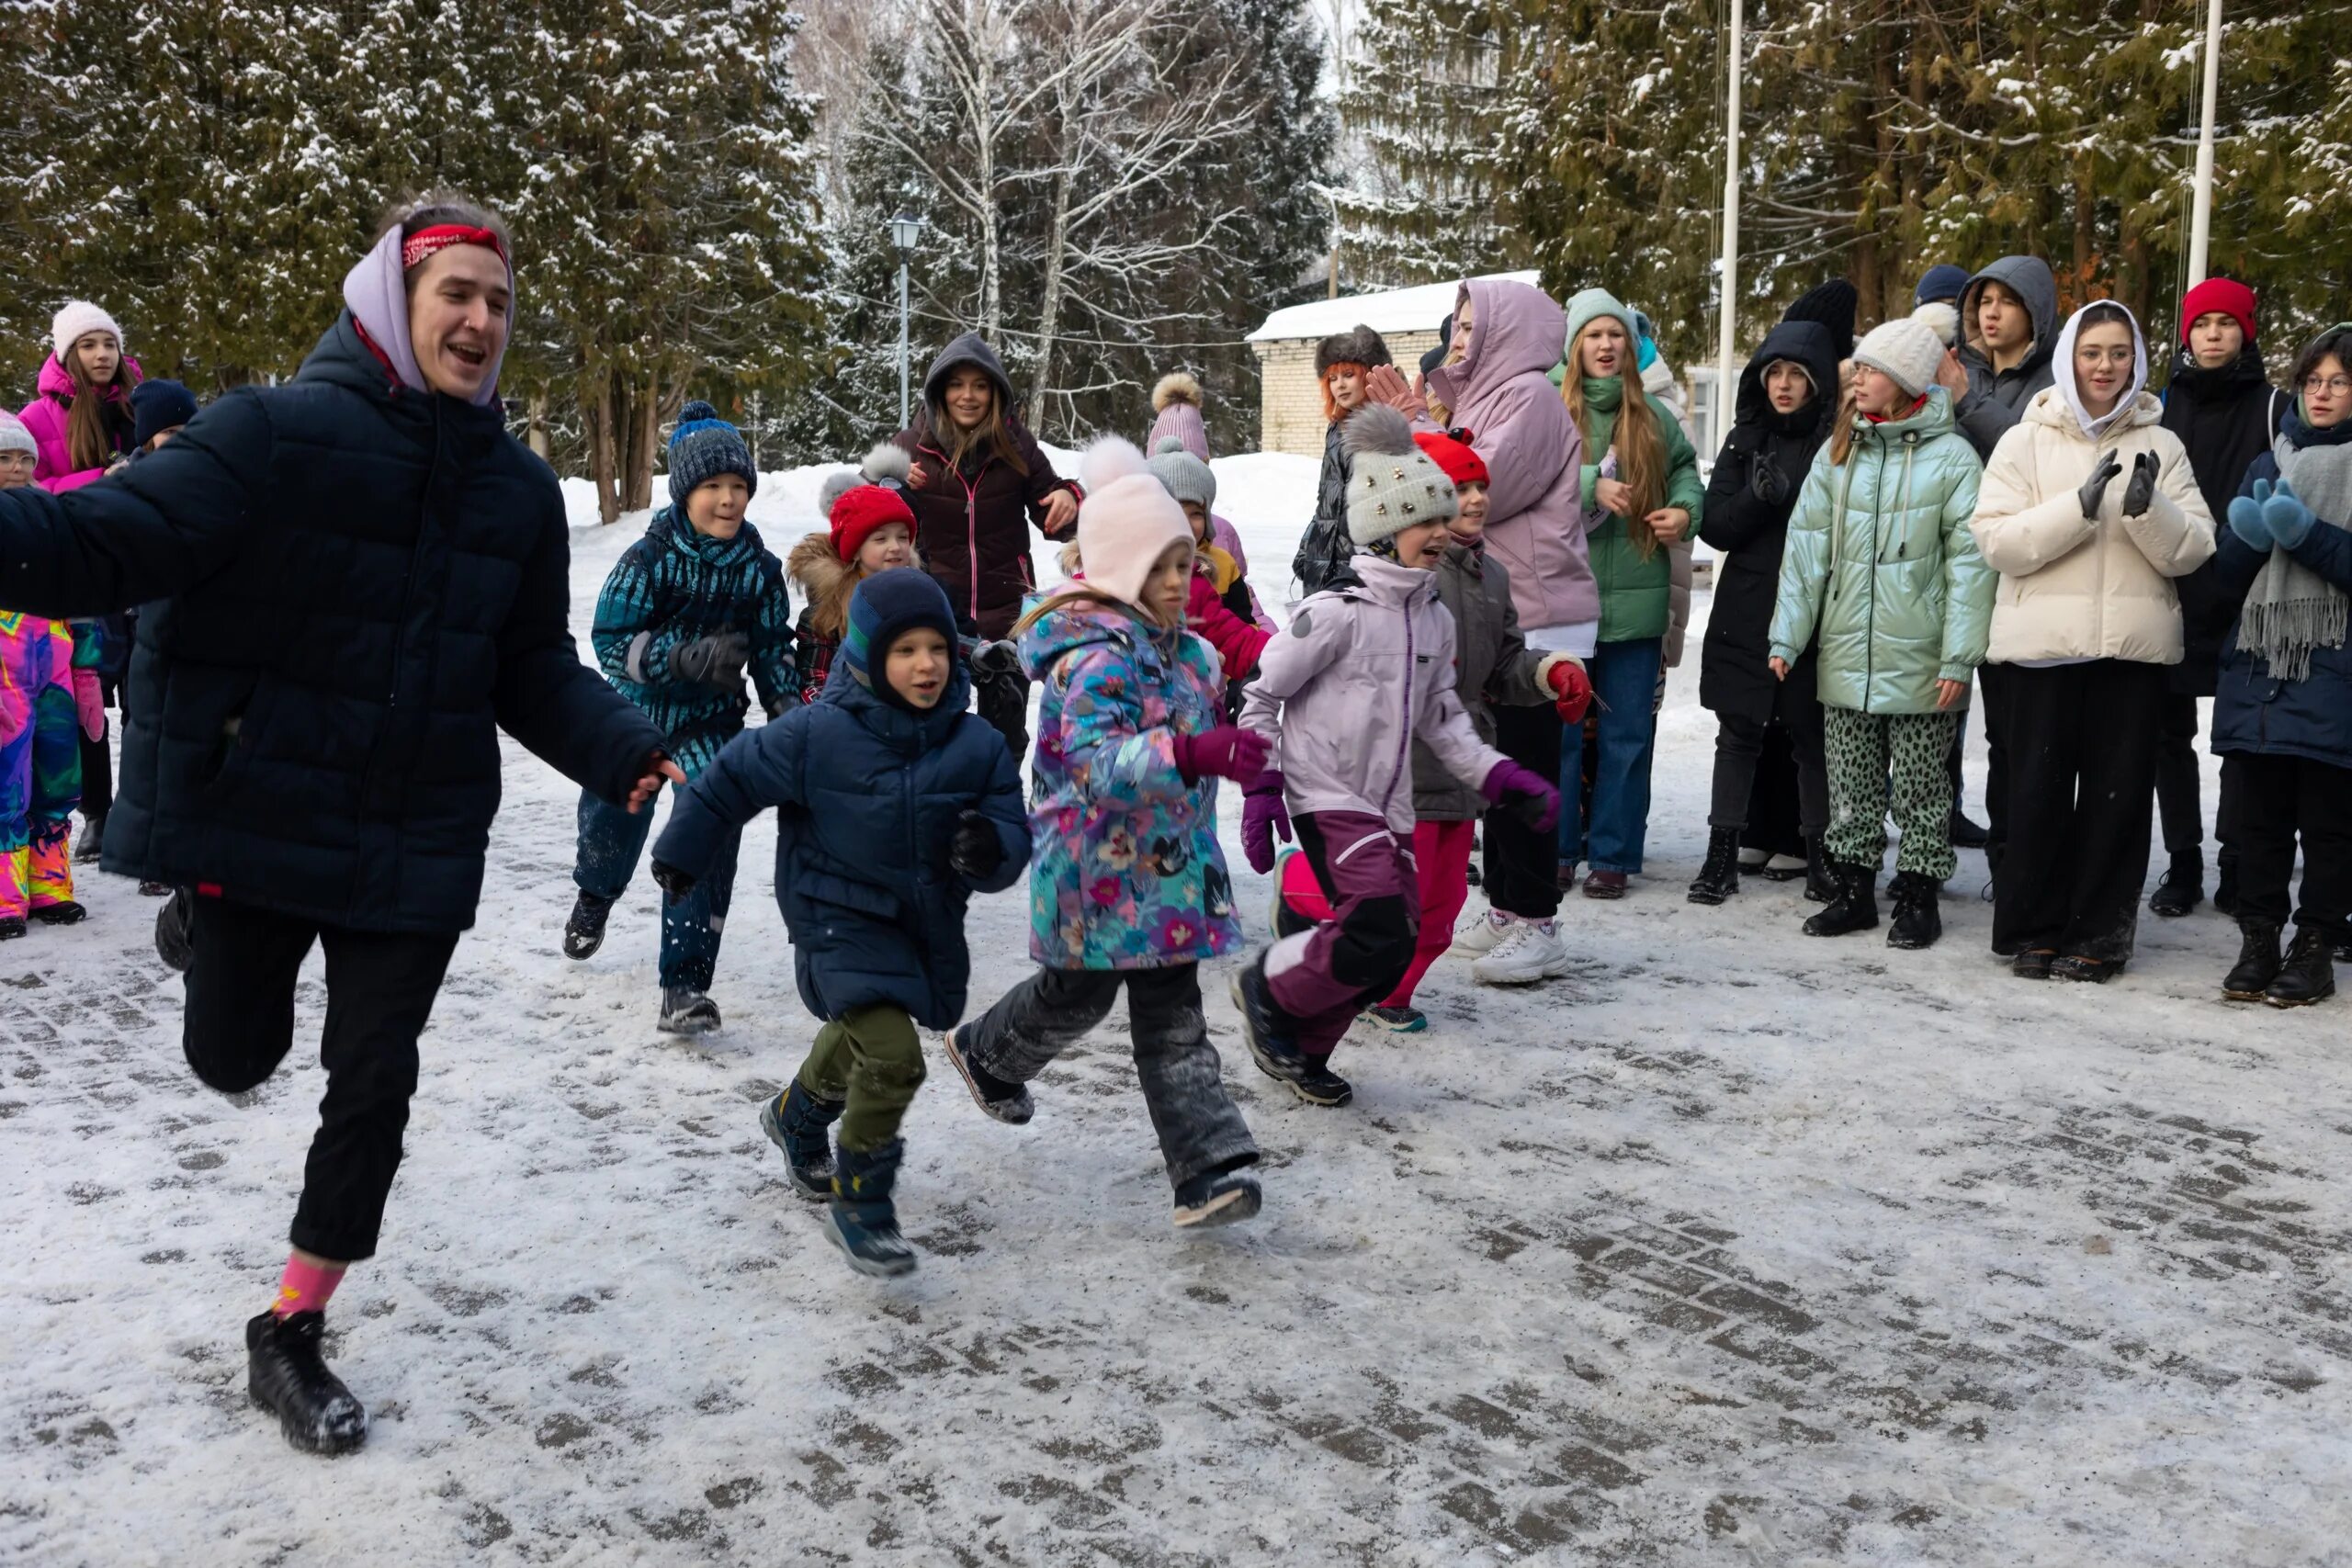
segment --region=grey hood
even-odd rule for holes
[[[2014,255],[1999,258],[1973,276],[1963,287],[1959,299],[1962,342],[1971,349],[1983,355],[1975,326],[1975,305],[1983,284],[1999,282],[2024,301],[2033,322],[2033,344],[2023,363],[2026,367],[2049,358],[2052,352],[2059,321],[2055,277],[2047,264],[2032,256]]]

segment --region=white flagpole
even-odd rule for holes
[[[2202,105],[2192,197],[2192,224],[2189,246],[2188,283],[2192,287],[2207,277],[2213,185],[2215,122],[2222,35],[2222,0],[2210,0],[2202,66]]]
[[[1726,109],[1719,336],[1714,439],[1719,444],[1729,433],[1736,371],[1738,238],[1739,221],[1742,65],[1744,23],[1743,0],[1730,0],[1727,58],[1728,94]]]

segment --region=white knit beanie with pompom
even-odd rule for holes
[[[95,331],[104,331],[113,335],[119,353],[126,348],[124,335],[118,322],[102,308],[87,300],[68,301],[55,315],[52,321],[52,347],[60,364],[65,363],[74,344],[83,336]]]

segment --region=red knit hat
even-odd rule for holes
[[[2235,280],[2221,277],[2209,277],[2190,288],[2183,298],[2179,328],[2180,340],[2186,344],[2192,325],[2199,317],[2211,311],[2230,315],[2240,324],[2248,344],[2256,338],[2256,296],[2251,288]]]
[[[1489,485],[1490,478],[1487,465],[1467,442],[1471,433],[1464,429],[1443,433],[1429,432],[1417,433],[1414,438],[1422,450],[1457,488],[1465,484]]]
[[[894,523],[904,525],[912,533],[916,521],[908,504],[896,488],[872,484],[856,486],[844,491],[834,502],[829,518],[834,552],[843,563],[853,562],[868,537],[880,527]]]

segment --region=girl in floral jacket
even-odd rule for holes
[[[1186,1227],[1243,1221],[1258,1213],[1257,1146],[1221,1080],[1221,1063],[1204,1031],[1197,962],[1231,951],[1240,941],[1231,886],[1216,834],[1216,780],[1253,781],[1267,758],[1263,741],[1220,722],[1223,685],[1217,656],[1183,625],[1195,548],[1187,518],[1130,444],[1112,439],[1088,452],[1077,531],[1087,578],[1044,601],[1017,627],[1023,667],[1043,690],[1033,767],[1032,952],[1041,969],[946,1040],[947,1054],[986,1113],[1007,1123],[1026,1123],[1035,1110],[1026,1086],[1057,1056],[1102,1021],[1125,986],[1137,1073],[1175,1191],[1174,1223]]]

